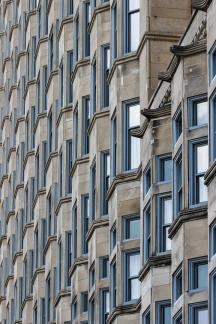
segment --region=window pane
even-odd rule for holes
[[[164,202],[164,224],[170,224],[172,221],[172,200],[170,199],[165,199]]]
[[[129,11],[135,10],[139,9],[140,5],[140,0],[129,0]]]
[[[208,104],[206,100],[205,102],[203,102],[197,103],[196,107],[197,119],[197,125],[200,125],[208,123]]]
[[[140,297],[140,283],[139,279],[134,279],[132,280],[131,281],[131,297],[132,301],[134,299],[136,299]]]
[[[167,251],[171,250],[171,241],[168,236],[169,227],[166,227],[166,249]]]
[[[106,297],[105,295],[106,303],[106,313],[109,313],[110,310],[109,299],[110,301],[109,296],[109,292],[106,292]]]
[[[129,47],[130,51],[136,51],[139,44],[140,32],[139,27],[140,29],[139,22],[139,18],[140,14],[139,12],[135,12],[137,13],[130,14],[129,19],[129,33],[130,37],[129,42]]]
[[[135,254],[133,255],[129,255],[129,275],[130,277],[137,276],[140,270],[140,256],[139,254]]]
[[[206,309],[204,310],[198,310],[198,324],[208,324],[208,310]]]
[[[133,239],[139,238],[140,228],[140,221],[139,219],[135,219],[133,220],[129,220],[129,229],[128,238]]]
[[[163,173],[162,178],[164,178],[160,180],[164,181],[168,181],[171,180],[172,176],[172,160],[170,159],[164,159],[163,161],[162,159],[163,167]]]
[[[199,202],[204,202],[208,200],[208,196],[206,184],[205,186],[204,181],[204,177],[199,177]]]
[[[208,268],[207,264],[202,264],[198,265],[198,287],[196,288],[207,288],[208,286]]]
[[[169,306],[165,307],[164,306],[163,313],[163,324],[170,324],[171,322],[171,307],[167,307]]]
[[[140,105],[134,105],[129,107],[129,128],[136,127],[140,125]]]
[[[197,171],[198,173],[202,173],[206,171],[208,167],[208,145],[197,146]]]
[[[131,137],[130,154],[130,158],[131,164],[130,168],[133,169],[137,168],[139,166],[140,162],[140,139],[132,136]]]

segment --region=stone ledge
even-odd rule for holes
[[[139,276],[139,280],[142,281],[144,281],[143,280],[152,267],[160,267],[168,265],[172,264],[171,263],[171,254],[169,253],[170,254],[166,253],[168,254],[164,254],[153,256],[152,256],[149,258],[140,272]]]
[[[113,323],[113,322],[117,316],[121,316],[126,314],[130,314],[138,312],[141,308],[141,298],[139,298],[137,302],[132,304],[123,304],[116,307],[111,313],[108,317],[106,323],[109,324]]]

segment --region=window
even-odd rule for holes
[[[138,0],[127,0],[123,3],[125,3],[124,14],[124,22],[123,29],[125,34],[124,35],[124,52],[127,53],[132,52],[137,50],[139,44],[140,32],[140,11],[139,13],[140,7],[140,1]]]
[[[49,74],[50,74],[53,69],[53,58],[54,54],[53,49],[54,49],[53,42],[53,31],[50,32],[50,33],[48,45],[48,58]]]
[[[140,283],[138,277],[138,276],[140,269],[140,253],[138,252],[128,252],[130,253],[126,253],[125,258],[125,274],[126,278],[125,297],[125,301],[130,301],[138,299],[140,296]]]
[[[96,102],[97,86],[97,82],[96,71],[97,73],[96,66],[96,57],[94,56],[91,67],[91,85],[92,83],[91,91],[91,112],[92,114],[96,113]]]
[[[64,17],[64,0],[60,0],[60,15],[61,21]]]
[[[40,298],[40,323],[46,323],[46,319],[45,304],[45,298]]]
[[[128,240],[129,239],[139,239],[140,237],[140,218],[138,217],[127,217],[123,220],[124,224],[124,239]]]
[[[210,300],[211,318],[211,323],[215,323],[216,321],[216,271],[214,270],[210,275]]]
[[[46,318],[47,324],[50,320],[50,314],[51,298],[51,281],[50,274],[49,274],[46,280],[46,286],[45,291],[46,299],[45,297],[46,307]]]
[[[46,171],[45,173],[47,158],[47,143],[48,142],[44,141],[42,143],[42,163],[41,178],[41,183],[42,187],[45,187],[46,185]]]
[[[151,206],[149,203],[146,208],[144,210],[144,232],[143,230],[144,234],[144,262],[146,262],[149,258],[151,254]]]
[[[65,261],[65,286],[67,287],[71,285],[69,273],[71,265],[72,265],[72,237],[71,232],[66,232],[65,235],[65,252],[66,250],[65,256],[66,260]]]
[[[35,146],[35,134],[34,130],[35,122],[35,106],[32,106],[31,109],[31,148],[32,150]]]
[[[194,205],[206,202],[207,200],[207,188],[204,183],[204,175],[208,167],[208,145],[206,140],[201,140],[199,141],[194,141],[190,143],[191,158],[189,159],[189,163],[191,172],[190,183],[190,199],[191,205]]]
[[[71,306],[72,314],[72,320],[75,320],[77,316],[77,302],[75,299],[72,303],[72,308]]]
[[[73,116],[73,162],[75,162],[75,161],[78,157],[78,105],[77,105],[74,111]]]
[[[117,3],[115,2],[112,7],[111,10],[111,19],[112,27],[111,25],[112,33],[112,61],[114,61],[117,56]]]
[[[47,237],[51,236],[52,232],[52,198],[51,191],[50,191],[47,197]]]
[[[48,0],[45,0],[44,3],[44,9],[43,7],[44,13],[44,35],[47,35],[48,33],[48,17],[47,12]]]
[[[158,175],[157,178],[159,182],[168,182],[172,180],[172,160],[170,155],[162,155],[164,156],[159,156],[157,159],[158,170],[157,171]]]
[[[101,105],[102,103],[102,108],[108,107],[109,105],[109,87],[108,78],[110,66],[110,46],[108,45],[104,45],[106,46],[102,46],[102,70],[101,68],[102,74],[102,87],[101,85],[102,93],[102,98]]]
[[[47,239],[47,224],[46,219],[42,219],[41,222],[41,243],[42,247],[41,252],[41,266],[45,265],[45,247]]]
[[[180,266],[173,275],[173,300],[175,303],[182,294],[182,267]]]
[[[84,34],[83,32],[84,40],[84,47],[83,49],[84,55],[82,56],[87,57],[90,55],[90,35],[88,30],[90,21],[91,20],[90,11],[90,3],[89,1],[85,1],[84,4]]]
[[[182,209],[182,153],[183,152],[179,151],[174,159],[173,163],[174,165],[174,169],[173,186],[174,204],[174,216],[175,218]]]
[[[47,77],[47,66],[45,66],[47,65],[43,66],[43,91],[42,97],[44,98],[42,100],[43,104],[43,112],[47,110],[47,98],[46,93]]]
[[[170,195],[159,195],[158,198],[157,220],[158,236],[158,251],[159,253],[169,251],[171,250],[171,241],[168,236],[168,231],[170,226],[172,222],[172,199]]]
[[[72,181],[71,177],[72,163],[72,140],[67,140],[66,143],[66,194],[70,194],[72,191]]]
[[[48,130],[48,153],[49,155],[52,151],[52,111],[51,111],[48,116],[48,128],[47,126]]]
[[[75,259],[77,258],[77,205],[75,202],[75,204],[72,211],[72,234],[73,242],[72,246],[73,250],[72,254],[74,260]]]
[[[91,165],[90,174],[90,219],[91,223],[95,220],[96,206],[96,163],[94,160],[92,167]]]
[[[83,98],[83,129],[82,134],[83,138],[82,143],[82,154],[84,155],[89,153],[89,140],[88,129],[90,121],[90,97],[88,96],[84,97]]]
[[[60,199],[63,195],[63,173],[62,175],[63,169],[63,155],[62,148],[60,148],[58,159],[58,174],[59,180],[58,178],[59,186],[59,197]]]
[[[140,106],[138,102],[136,101],[137,102],[132,102],[124,103],[123,106],[123,128],[124,126],[123,133],[123,167],[124,171],[131,170],[138,168],[138,167],[140,163],[140,139],[133,136],[131,133],[132,130],[140,126]]]
[[[101,309],[100,319],[100,323],[102,324],[106,324],[106,321],[109,315],[109,291],[105,289],[102,289],[101,292],[100,296],[101,300],[101,305],[100,309]]]
[[[101,195],[101,215],[107,215],[108,213],[108,202],[106,198],[107,192],[109,188],[110,184],[110,157],[109,152],[104,152],[102,153],[101,154]]]
[[[112,261],[110,269],[111,278],[110,281],[110,294],[111,294],[110,298],[110,302],[111,310],[115,308],[116,306],[117,299],[117,295],[116,291],[117,289],[116,272],[116,260]]]
[[[210,139],[210,155],[211,161],[214,161],[216,157],[216,93],[215,91],[210,99],[210,115],[209,119]]]
[[[74,29],[74,65],[78,62],[79,54],[79,16],[78,14],[75,18]]]
[[[72,103],[73,99],[73,83],[71,77],[72,79],[73,65],[73,51],[67,51],[67,104],[68,104]]]
[[[173,320],[173,324],[182,324],[182,310],[181,310],[174,316]]]
[[[39,147],[36,153],[35,160],[35,191],[34,189],[35,195],[36,195],[39,189]]]
[[[190,97],[188,103],[189,111],[189,126],[192,127],[200,126],[208,124],[208,102],[206,97],[205,95],[203,96],[198,96],[191,98]]]
[[[150,311],[150,307],[146,308],[148,309],[143,313],[142,319],[142,323],[145,324],[150,324],[151,322]]]
[[[179,138],[182,133],[182,109],[181,105],[177,108],[176,112],[173,117],[173,144],[175,144]]]
[[[189,288],[190,290],[203,289],[207,289],[208,287],[208,261],[206,257],[202,258],[189,260]]]
[[[209,241],[210,248],[209,246],[210,252],[210,257],[213,257],[216,253],[216,221],[214,221],[210,226],[209,240],[210,242]]]
[[[209,80],[210,82],[215,78],[216,74],[216,43],[214,43],[209,53]]]
[[[37,324],[37,303],[36,301],[33,309],[33,324]]]
[[[67,15],[72,15],[73,13],[73,0],[67,0]]]
[[[209,323],[208,318],[208,306],[207,302],[200,302],[202,303],[198,303],[189,305],[189,317],[190,321],[188,322],[191,324],[207,324]]]
[[[37,113],[37,116],[40,111],[40,73],[39,71],[37,80],[36,85],[36,115]]]
[[[117,118],[115,114],[114,114],[111,120],[111,176],[112,180],[116,175],[116,171],[117,149]]]
[[[93,263],[90,268],[89,271],[89,289],[90,289],[94,286],[95,282],[95,264]]]
[[[95,324],[95,303],[94,298],[92,298],[89,303],[89,324]]]
[[[60,90],[59,98],[60,108],[63,108],[64,104],[64,70],[63,59],[60,64],[59,71],[59,92]]]
[[[116,224],[114,224],[111,229],[110,232],[110,250],[112,251],[116,245]]]
[[[62,244],[61,240],[58,240],[57,245],[57,292],[60,292],[61,290],[61,277],[62,269],[61,265],[62,259],[62,252],[61,250]]]
[[[32,79],[34,79],[36,75],[36,36],[33,36],[32,39]]]
[[[101,257],[100,260],[100,279],[108,278],[109,270],[109,258],[107,257]]]
[[[89,196],[87,193],[86,195],[82,195],[81,199],[82,217],[82,254],[87,254],[88,252],[88,243],[86,239],[87,231],[88,233],[89,221]]]
[[[171,324],[171,305],[170,301],[161,301],[163,302],[159,302],[156,304],[157,310],[157,324]]]
[[[143,189],[144,197],[146,196],[151,186],[151,168],[150,161],[147,165],[147,166],[144,171],[143,176]]]
[[[86,313],[88,310],[88,292],[85,292],[81,293],[81,313]]]

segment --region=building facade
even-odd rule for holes
[[[0,324],[66,324],[70,323],[93,324],[170,324],[216,324],[216,205],[216,45],[216,0],[108,0],[0,0]]]

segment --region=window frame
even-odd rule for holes
[[[140,215],[136,214],[133,215],[129,215],[125,216],[122,218],[122,222],[123,228],[122,227],[123,236],[122,240],[125,241],[135,240],[139,240],[140,238],[140,233],[138,234],[136,238],[132,238],[128,237],[129,232],[128,227],[129,223],[133,221],[139,220],[140,223]],[[140,229],[140,226],[139,227]]]
[[[195,120],[196,116],[195,111],[196,105],[199,103],[206,102],[208,103],[207,95],[205,94],[201,94],[196,96],[190,97],[188,99],[188,113],[189,127],[190,129],[194,129],[204,127],[208,125],[208,122],[199,125],[195,124]],[[209,120],[209,117],[208,118]]]
[[[84,96],[82,100],[82,135],[82,155],[86,155],[89,154],[89,139],[88,130],[90,123],[90,114],[91,106],[90,95],[86,95],[88,96]]]
[[[199,302],[191,304],[188,305],[189,309],[189,323],[194,324],[198,324],[197,320],[196,322],[197,316],[196,318],[198,311],[203,309],[203,310],[207,308],[208,311],[208,302],[206,301],[201,301],[203,302]],[[209,314],[208,317],[209,319]]]
[[[168,324],[166,323],[165,323],[163,317],[164,313],[164,309],[167,307],[171,308],[170,309],[170,323],[171,324],[172,320],[172,316],[171,315],[172,314],[171,307],[172,309],[171,304],[171,300],[165,300],[161,301],[157,301],[156,304],[156,323],[159,324]]]
[[[151,218],[152,214],[151,206],[151,202],[149,201],[146,205],[143,211],[143,231],[144,235],[143,244],[143,264],[145,264],[149,259],[151,255],[151,247],[152,239],[151,230],[152,222]],[[146,228],[148,225],[148,231],[147,233]],[[147,217],[151,219],[146,219]]]
[[[171,153],[167,153],[165,154],[164,154],[156,156],[156,174],[156,181],[160,184],[164,183],[168,183],[172,182],[172,156]],[[171,172],[170,179],[166,180],[164,174],[163,174],[165,169],[164,166],[164,162],[168,160],[170,160],[171,162]]]
[[[210,322],[213,323],[215,322],[216,318],[216,284],[216,269],[215,269],[210,273],[209,280],[209,290],[210,294],[209,303],[209,308]]]
[[[128,284],[134,280],[138,280],[139,282],[139,270],[137,276],[130,276],[129,273],[129,264],[130,256],[137,255],[140,257],[140,250],[138,249],[133,249],[135,250],[130,250],[124,251],[123,256],[123,262],[125,266],[124,269],[123,277],[124,281],[123,282],[124,300],[124,304],[129,304],[133,303],[139,299],[141,297],[135,298],[137,299],[132,299],[131,295],[130,284]],[[140,286],[140,296],[141,294],[141,284]],[[141,268],[141,263],[140,266]]]
[[[208,289],[208,283],[206,288],[198,288],[200,287],[195,288],[195,281],[199,280],[198,279],[197,270],[197,266],[202,264],[206,264],[208,268],[208,257],[206,256],[207,257],[202,257],[191,259],[188,260],[188,266],[189,272],[188,283],[189,291],[192,292],[196,291],[194,292],[204,291]],[[207,272],[207,283],[208,281],[208,270]]]
[[[102,288],[99,293],[100,299],[100,314],[99,319],[100,317],[99,323],[101,324],[105,324],[106,322],[106,320],[109,315],[109,313],[106,313],[106,306],[107,308],[106,301],[107,301],[106,298],[106,294],[108,294],[108,301],[110,297],[109,296],[109,289],[107,288]],[[108,302],[108,306],[109,308],[109,304]]]
[[[183,294],[183,277],[182,264],[180,264],[173,274],[172,277],[172,283],[173,281],[172,290],[172,296],[173,304],[174,304],[180,299]],[[180,284],[176,281],[180,279],[178,278],[181,274],[181,286],[179,285]],[[181,289],[180,290],[180,291],[177,290]]]
[[[216,89],[211,96],[209,100],[209,133],[210,139],[209,143],[210,145],[209,149],[210,155],[210,162],[213,162],[216,158],[216,148],[215,150],[216,144]],[[216,48],[215,49],[216,51]]]
[[[208,59],[209,63],[209,84],[210,84],[215,80],[216,74],[216,65],[215,68],[215,73],[212,71],[214,70],[213,67],[214,67],[213,64],[214,63],[213,60],[213,55],[215,55],[215,60],[216,58],[216,41],[215,41],[212,46],[209,52],[209,61]]]
[[[123,42],[122,46],[123,50],[123,54],[128,54],[136,52],[139,46],[139,44],[138,43],[137,48],[136,50],[132,50],[131,47],[131,38],[130,31],[129,16],[134,14],[139,13],[139,36],[140,39],[140,3],[139,5],[139,9],[135,9],[131,11],[129,11],[129,1],[131,0],[123,0],[122,2],[123,8],[123,12],[122,10],[123,15],[122,20],[123,21],[122,30],[124,31],[122,40]],[[140,40],[139,38],[139,42],[140,44]]]
[[[83,17],[84,23],[83,21],[84,26],[83,31],[83,58],[89,57],[90,55],[90,35],[88,31],[91,20],[91,7],[90,0],[85,0],[83,3]]]
[[[102,110],[108,108],[109,106],[109,84],[107,79],[108,79],[110,68],[110,45],[109,43],[101,46],[101,108]]]
[[[183,166],[182,151],[182,147],[180,147],[180,148],[175,156],[173,160],[173,219],[175,219],[178,215],[181,210],[182,210],[183,206]],[[174,183],[178,184],[174,186]],[[180,171],[180,176],[179,174]]]
[[[101,172],[100,179],[101,179],[100,186],[100,192],[101,196],[100,203],[101,217],[104,217],[108,215],[108,202],[106,198],[110,185],[110,155],[109,151],[104,151],[102,152],[101,153],[101,163],[100,174]],[[108,174],[107,172],[108,170]]]
[[[143,312],[142,317],[142,323],[145,324],[150,324],[151,318],[151,308],[149,305],[146,310]]]
[[[190,190],[189,195],[189,199],[190,207],[194,207],[206,205],[208,201],[200,202],[197,199],[197,192],[198,190],[196,184],[197,178],[204,176],[204,175],[207,170],[206,171],[202,173],[198,173],[195,171],[197,166],[196,159],[195,149],[199,146],[203,146],[207,145],[209,147],[208,141],[207,137],[201,137],[203,138],[199,138],[192,140],[189,141],[189,157],[190,157],[188,162],[189,166],[189,180],[190,184],[189,186]]]
[[[152,184],[152,172],[151,161],[149,161],[146,166],[143,172],[143,198],[145,198],[146,197],[148,193],[151,188]],[[150,175],[150,181],[149,183],[149,178],[148,178]]]
[[[215,220],[210,224],[209,229],[209,260],[216,255],[216,220]]]
[[[182,104],[179,104],[178,108],[177,108],[175,113],[172,119],[173,137],[173,146],[177,143],[182,134],[183,128],[183,111]],[[179,118],[181,121],[181,129],[180,131],[179,124]]]

